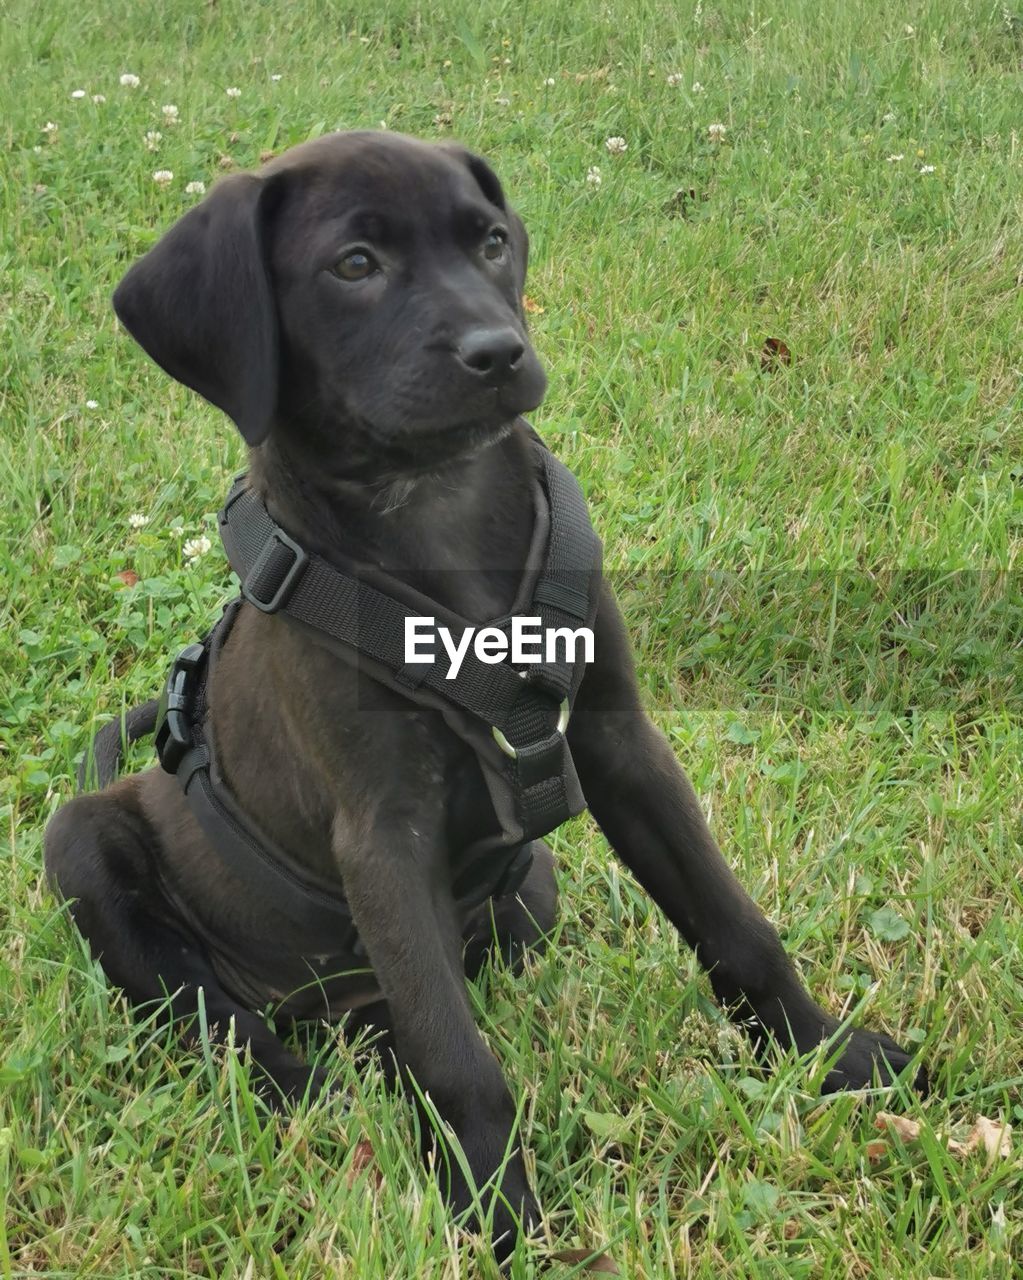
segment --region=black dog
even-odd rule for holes
[[[226,177],[129,272],[114,296],[126,328],[165,370],[231,415],[251,447],[249,485],[297,547],[327,564],[369,566],[475,624],[508,615],[530,556],[535,524],[536,447],[519,415],[542,402],[546,379],[527,338],[521,305],[528,241],[492,170],[472,153],[386,133],[335,134],[295,148],[257,173]],[[341,943],[312,956],[311,933],[267,891],[255,856],[251,875],[217,853],[173,776],[156,768],[75,799],[56,814],[46,834],[46,867],[108,975],[135,1003],[170,997],[174,1019],[194,1020],[201,988],[213,1032],[225,1039],[229,1023],[284,1099],[323,1085],[252,1011],[273,1003],[292,1016],[339,1016],[351,1010],[385,1030],[395,1059],[456,1133],[478,1186],[494,1175],[511,1140],[516,1106],[474,1023],[463,979],[494,942],[511,955],[542,940],[555,919],[555,879],[547,847],[532,841],[517,888],[469,905],[455,890],[457,851],[494,828],[494,806],[481,769],[482,752],[435,707],[418,703],[323,645],[309,628],[248,603],[238,608],[205,693],[220,773],[245,814],[276,847],[285,872],[312,896],[347,900],[363,962]],[[688,780],[640,706],[625,629],[606,584],[595,610],[595,656],[574,696],[566,738],[585,800],[616,852],[698,953],[719,1000],[754,1036],[807,1052],[839,1030],[805,990],[769,924],[740,886],[713,841]],[[842,1031],[826,1090],[890,1081],[910,1059],[889,1037]],[[539,1214],[518,1152],[506,1164],[493,1232],[508,1244],[519,1224],[532,1229]],[[470,1193],[452,1160],[448,1192],[460,1210]]]

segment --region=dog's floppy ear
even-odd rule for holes
[[[529,248],[529,238],[524,224],[521,219],[511,207],[506,205],[506,212],[508,217],[510,234],[514,252],[514,260],[516,265],[518,277],[518,291],[520,302],[520,312],[523,308],[522,297],[524,292],[527,272]]]
[[[269,430],[277,404],[279,347],[276,309],[264,251],[266,225],[279,185],[276,179],[242,173],[220,180],[207,198],[181,218],[125,276],[112,295],[115,312],[130,334],[166,372],[229,414],[250,446],[263,442]]]
[[[507,218],[517,272],[521,311],[521,295],[524,289],[528,263],[529,239],[523,222],[506,200],[500,180],[487,162],[481,157],[456,143],[441,143],[442,147],[460,158],[469,170],[486,198],[492,204],[504,211]]]

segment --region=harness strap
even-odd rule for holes
[[[405,618],[428,616],[409,609],[353,574],[342,572],[317,555],[308,555],[273,520],[259,495],[247,487],[244,475],[236,481],[219,516],[221,536],[231,565],[240,579],[243,598],[265,613],[280,613],[309,626],[330,639],[377,659],[394,672],[409,670],[404,661]],[[504,665],[485,665],[468,652],[457,681],[447,681],[436,665],[411,664],[416,684],[433,688],[471,714],[502,729],[522,688],[515,671]]]
[[[157,714],[156,747],[163,769],[175,775],[192,812],[225,868],[293,921],[301,931],[308,951],[350,954],[361,962],[366,956],[346,899],[308,883],[292,869],[281,847],[241,809],[220,772],[207,715],[207,692],[216,662],[236,618],[241,599],[228,603],[221,618],[200,644],[189,645],[171,668]],[[493,866],[484,884],[456,885],[455,897],[468,908],[489,897],[515,892],[532,864],[532,845],[525,845],[494,872]]]
[[[157,751],[164,769],[175,775],[193,813],[224,866],[267,901],[273,902],[302,930],[311,951],[356,952],[358,942],[347,901],[306,882],[287,866],[287,859],[273,839],[244,814],[221,777],[207,717],[207,691],[216,662],[237,615],[241,600],[229,602],[223,614],[202,642],[184,650],[171,669],[160,704],[156,732]]]
[[[192,810],[221,860],[242,880],[259,884],[264,895],[302,925],[313,951],[335,949],[340,939],[357,956],[361,954],[347,901],[302,881],[278,846],[240,809],[219,771],[206,709],[206,693],[215,663],[243,599],[265,613],[279,613],[323,645],[415,703],[435,709],[477,755],[499,828],[460,852],[453,896],[467,906],[517,890],[531,866],[532,842],[586,807],[564,731],[585,668],[581,662],[547,661],[514,667],[508,662],[485,664],[468,649],[456,678],[449,681],[434,663],[405,663],[405,620],[431,615],[457,635],[472,624],[379,570],[349,564],[344,569],[306,551],[272,519],[263,501],[240,476],[234,483],[219,518],[223,543],[242,590],[204,641],[184,649],[170,672],[158,716],[156,743],[163,768],[177,777]],[[591,626],[596,616],[601,550],[577,482],[525,423],[530,434],[545,511],[538,509],[533,546],[546,534],[543,564],[511,615],[488,625],[508,625],[512,616],[538,616],[544,628]]]
[[[405,619],[433,615],[459,631],[474,625],[433,602],[424,602],[429,613],[406,606],[399,599],[372,586],[354,565],[344,572],[316,554],[307,554],[272,518],[261,497],[248,487],[245,475],[237,478],[219,515],[220,532],[230,564],[240,578],[243,598],[265,613],[281,612],[332,639],[380,662],[413,687],[428,687],[486,724],[503,732],[514,745],[523,740],[514,734],[524,695],[521,674],[507,663],[487,664],[468,649],[456,679],[448,681],[437,664],[405,664]],[[546,626],[574,626],[591,619],[590,582],[601,548],[589,521],[585,503],[574,477],[542,445],[539,449],[552,516],[547,558],[532,604]],[[525,684],[548,690],[559,702],[570,693],[573,669],[567,663],[529,664]]]
[[[527,664],[520,672],[508,662],[487,664],[468,649],[456,678],[449,680],[437,663],[405,663],[405,623],[408,618],[432,616],[457,635],[474,624],[381,573],[350,564],[344,569],[300,547],[272,518],[263,500],[238,477],[219,516],[221,537],[245,599],[265,613],[278,613],[311,630],[313,638],[413,701],[438,708],[454,731],[471,745],[480,760],[503,832],[503,843],[512,845],[544,835],[586,807],[564,734],[572,702],[584,671],[582,664],[559,661]],[[594,620],[601,550],[576,479],[533,434],[532,443],[550,520],[545,558],[528,607],[544,626],[575,629]],[[389,589],[379,589],[365,579],[371,574]]]

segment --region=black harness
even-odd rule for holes
[[[160,703],[155,741],[162,767],[176,777],[195,816],[221,861],[294,920],[315,948],[314,938],[329,939],[335,949],[343,937],[359,952],[346,900],[305,883],[289,866],[289,860],[240,808],[221,775],[206,710],[212,672],[243,600],[266,613],[279,613],[319,644],[418,705],[435,709],[475,753],[488,789],[498,828],[458,853],[454,895],[466,908],[517,889],[529,871],[534,841],[586,807],[564,732],[586,666],[568,659],[573,646],[562,643],[555,661],[513,665],[508,660],[486,664],[469,647],[456,677],[446,679],[446,661],[405,663],[405,620],[411,617],[433,617],[456,637],[472,624],[377,568],[330,562],[305,550],[275,522],[243,474],[236,480],[218,517],[223,544],[242,589],[204,640],[183,650],[171,668]],[[508,632],[513,616],[538,618],[542,628],[592,628],[596,616],[602,551],[574,476],[532,435],[536,473],[533,551],[511,613],[487,624]]]

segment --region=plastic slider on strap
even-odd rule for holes
[[[274,613],[283,607],[291,596],[309,561],[308,553],[281,529],[275,526],[241,585],[241,593],[246,600],[264,613]]]
[[[568,725],[570,717],[570,706],[569,701],[566,697],[559,706],[559,718],[554,732],[549,739],[538,745],[546,745],[561,737]],[[518,758],[520,748],[515,747],[498,727],[492,725],[492,734],[499,748],[513,760]]]
[[[188,646],[179,655],[170,669],[159,703],[155,731],[155,745],[162,768],[168,773],[175,774],[182,759],[192,746],[192,717],[195,679],[206,654],[204,645],[197,643]]]
[[[535,588],[533,600],[535,604],[546,605],[585,622],[590,615],[590,605],[588,593],[550,578],[541,578]]]

